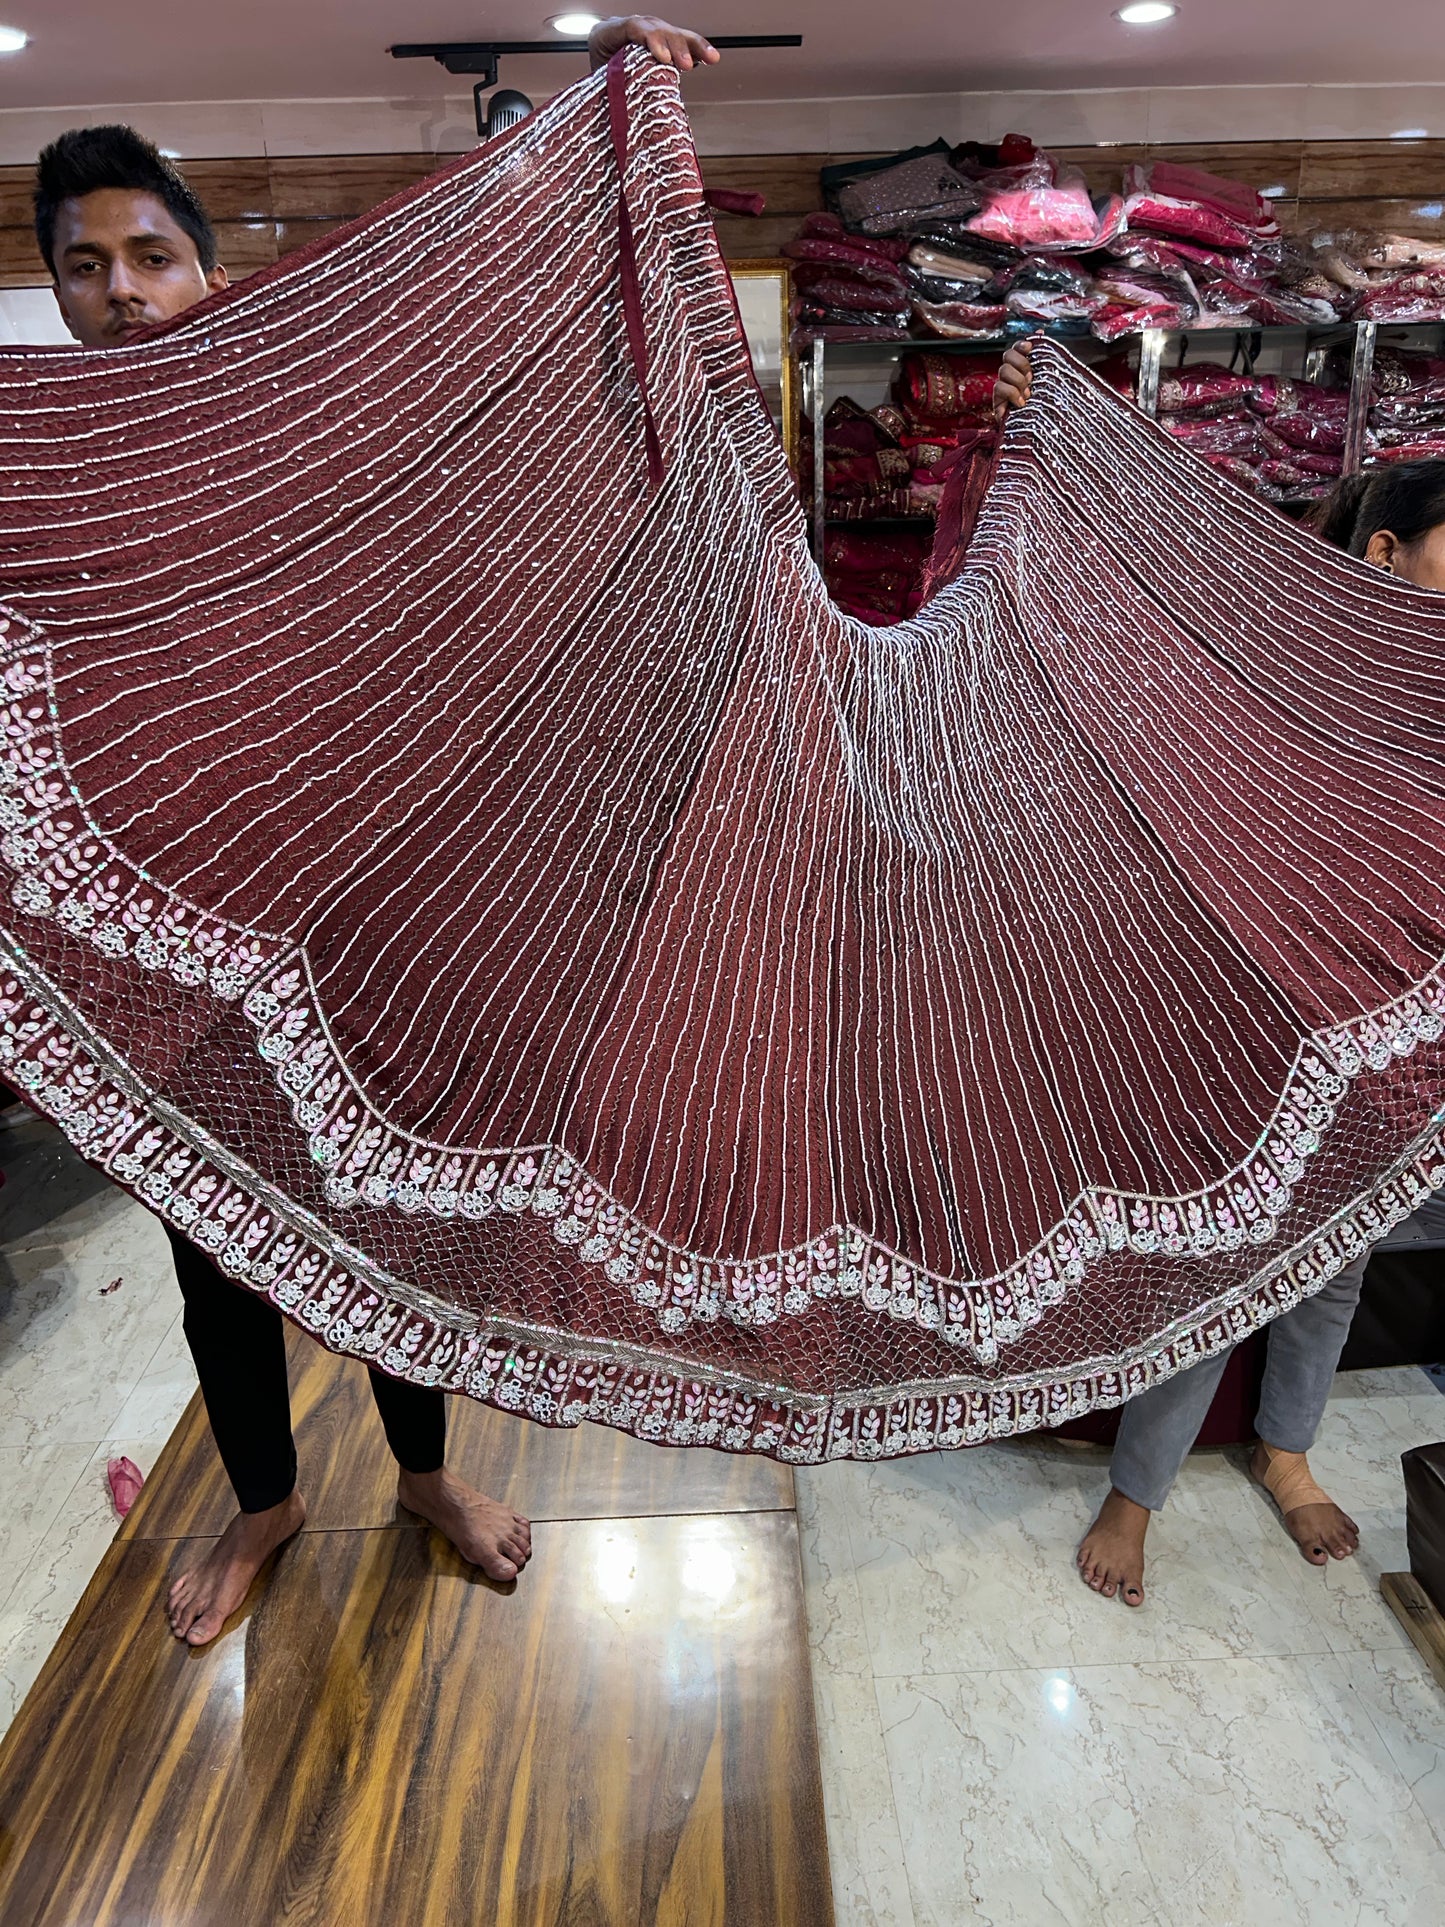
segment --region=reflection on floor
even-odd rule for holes
[[[1445,1434],[1445,1402],[1427,1374],[1400,1370],[1341,1378],[1313,1464],[1364,1529],[1362,1558],[1318,1575],[1298,1558],[1234,1454],[1198,1455],[1152,1534],[1151,1599],[1137,1614],[1089,1595],[1071,1575],[1070,1552],[1106,1483],[1103,1455],[1026,1441],[893,1465],[832,1467],[796,1474],[836,1915],[847,1927],[1091,1927],[1123,1917],[1168,1927],[1437,1927],[1445,1884],[1445,1699],[1376,1591],[1379,1573],[1405,1567],[1400,1451]],[[0,1596],[0,1723],[23,1696],[115,1530],[103,1479],[106,1450],[126,1449],[147,1471],[192,1389],[165,1243],[146,1214],[84,1171],[43,1125],[0,1141]],[[538,1531],[600,1571],[601,1544],[579,1551],[585,1511],[575,1488],[563,1508],[579,1525]],[[393,1597],[394,1578],[376,1571],[364,1581],[368,1598]],[[316,1566],[317,1596],[331,1598],[340,1581]],[[170,1529],[211,1531],[196,1512]],[[199,1486],[186,1505],[215,1504]]]
[[[526,1491],[536,1556],[517,1586],[492,1587],[395,1501],[395,1478],[362,1369],[291,1333],[294,1410],[309,1521],[219,1640],[195,1654],[169,1637],[160,1609],[170,1577],[223,1525],[232,1507],[198,1399],[192,1401],[35,1681],[0,1750],[0,1927],[145,1922],[147,1927],[280,1921],[630,1927],[650,1921],[723,1927],[826,1927],[833,1921],[791,1473],[769,1462],[648,1447],[596,1428],[558,1434],[458,1401],[451,1407],[451,1461],[491,1490]],[[77,1292],[80,1239],[60,1241],[55,1292],[17,1287],[39,1318]],[[56,1376],[59,1356],[30,1329],[6,1354],[23,1384]],[[27,1599],[60,1597],[42,1549],[11,1623],[24,1625]],[[11,1676],[18,1687],[45,1637],[37,1625]],[[87,1452],[88,1486],[103,1475],[103,1452]]]
[[[1107,1484],[1104,1454],[1030,1440],[891,1464],[834,1467],[797,1474],[837,1917],[855,1927],[1095,1927],[1108,1920],[1148,1921],[1152,1927],[1435,1927],[1445,1916],[1445,1698],[1377,1591],[1380,1572],[1406,1568],[1400,1452],[1445,1435],[1445,1402],[1423,1371],[1342,1375],[1311,1464],[1363,1528],[1362,1556],[1319,1573],[1299,1558],[1235,1453],[1196,1454],[1150,1534],[1149,1600],[1138,1611],[1096,1598],[1072,1574],[1071,1551]]]

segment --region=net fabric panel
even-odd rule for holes
[[[623,314],[616,155],[600,76],[413,192],[128,349],[0,353],[0,590],[5,626],[0,1055],[88,1156],[334,1348],[554,1424],[596,1419],[647,1437],[814,1459],[957,1446],[1113,1403],[1299,1302],[1442,1181],[1441,604],[1328,551],[1249,503],[1052,347],[1037,351],[1034,402],[1012,424],[966,572],[913,622],[875,631],[829,605],[744,351],[672,74],[629,60],[626,188],[646,349],[646,398]],[[665,472],[649,479],[648,405]]]

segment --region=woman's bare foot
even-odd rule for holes
[[[1111,1488],[1093,1525],[1081,1543],[1077,1557],[1079,1571],[1086,1584],[1109,1599],[1119,1594],[1127,1605],[1137,1607],[1143,1603],[1144,1543],[1151,1512]]]
[[[1331,1557],[1342,1560],[1356,1553],[1359,1545],[1359,1527],[1336,1503],[1321,1495],[1320,1500],[1288,1506],[1289,1490],[1287,1485],[1276,1499],[1285,1527],[1307,1561],[1316,1566],[1325,1566]],[[1261,1441],[1256,1444],[1251,1462],[1251,1473],[1263,1486],[1270,1466],[1271,1450]],[[1311,1479],[1306,1489],[1319,1492]],[[1289,1454],[1290,1458],[1299,1458],[1303,1464],[1303,1455]],[[1280,1496],[1286,1503],[1280,1506]]]
[[[530,1523],[509,1508],[477,1492],[444,1468],[434,1473],[418,1476],[402,1470],[397,1481],[400,1504],[421,1516],[442,1533],[465,1559],[481,1568],[493,1581],[513,1581],[531,1556]]]
[[[305,1505],[299,1493],[295,1491],[279,1505],[257,1514],[238,1513],[202,1560],[175,1579],[167,1595],[167,1617],[173,1634],[193,1647],[205,1645],[219,1634],[226,1619],[240,1606],[263,1563],[301,1527],[305,1518]]]

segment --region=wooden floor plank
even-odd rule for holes
[[[1384,1573],[1380,1580],[1380,1592],[1429,1666],[1439,1684],[1445,1688],[1445,1616],[1412,1572]]]
[[[788,1509],[793,1505],[792,1472],[774,1461],[707,1450],[659,1447],[595,1426],[555,1431],[457,1396],[448,1400],[448,1458],[453,1470],[534,1520]],[[310,1530],[373,1527],[411,1522],[395,1505],[396,1473],[362,1365],[329,1353],[303,1332],[288,1329],[293,1421]],[[203,1406],[197,1396],[162,1455],[122,1530],[126,1538],[179,1538],[219,1534],[235,1511],[234,1500],[212,1443]]]
[[[425,1927],[825,1927],[832,1919],[795,1516],[776,1511],[554,1523],[537,1534],[535,1559],[518,1586],[501,1590],[478,1578],[426,1529],[336,1530],[299,1535],[234,1625],[208,1650],[193,1654],[168,1636],[160,1607],[170,1574],[195,1548],[155,1537],[117,1541],[0,1751],[0,1927],[317,1923]]]

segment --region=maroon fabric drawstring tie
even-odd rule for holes
[[[647,345],[633,232],[626,196],[625,177],[628,149],[628,115],[626,95],[625,53],[621,50],[607,62],[607,96],[609,120],[618,173],[618,205],[621,289],[624,315],[631,354],[643,402],[645,439],[650,482],[654,490],[660,486],[664,477],[663,455],[650,400]]]

